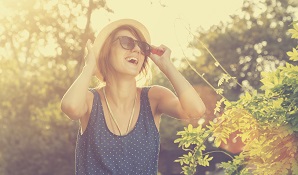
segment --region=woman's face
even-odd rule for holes
[[[110,73],[114,73],[122,75],[127,75],[135,77],[136,76],[140,73],[145,57],[142,53],[141,50],[137,44],[130,50],[125,49],[121,45],[119,37],[126,36],[124,37],[129,37],[135,40],[137,40],[137,39],[132,33],[127,30],[121,30],[115,34],[111,48],[110,56],[109,60],[111,67],[110,71],[113,71]]]

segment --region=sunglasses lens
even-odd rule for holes
[[[125,36],[123,36],[119,37],[119,38],[121,46],[125,49],[130,50],[134,48],[136,43],[137,43],[139,47],[141,50],[142,54],[144,54],[144,56],[148,56],[150,55],[150,51],[151,49],[150,45],[145,42],[140,41],[136,41],[133,39],[129,37]]]
[[[151,49],[150,45],[145,42],[138,42],[138,45],[145,56],[149,56],[150,55],[150,51]]]
[[[123,48],[129,50],[133,49],[135,46],[134,40],[133,39],[129,37],[123,36],[124,37],[119,37],[120,43]]]

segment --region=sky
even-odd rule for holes
[[[189,28],[193,33],[199,26],[207,30],[211,25],[215,25],[222,21],[226,21],[230,19],[230,15],[240,13],[242,4],[244,0],[106,0],[107,6],[114,11],[114,13],[110,13],[103,9],[93,11],[92,17],[91,19],[93,30],[97,33],[106,25],[111,21],[124,18],[131,18],[139,21],[147,27],[151,36],[151,45],[158,46],[162,44],[168,46],[172,51],[172,58],[180,58],[184,57],[184,52],[189,59],[194,55],[198,55],[200,51],[187,48],[188,43],[193,39],[189,32]],[[86,22],[86,16],[82,16],[77,19],[78,26],[84,29]],[[4,8],[2,8],[0,3],[0,15],[8,15],[15,12],[8,11]],[[82,0],[82,3],[89,4],[88,0]],[[53,3],[57,3],[58,1],[51,0]],[[47,49],[48,52],[51,52],[51,49]]]
[[[103,10],[95,11],[92,17],[94,31],[98,31],[110,21],[111,21],[123,18],[130,18],[138,20],[148,28],[151,36],[151,44],[157,46],[164,44],[172,50],[172,57],[180,58],[184,56],[182,50],[187,54],[192,54],[193,51],[186,48],[188,41],[191,41],[191,37],[187,29],[188,28],[193,32],[199,27],[207,29],[212,25],[216,25],[221,21],[225,21],[229,20],[231,14],[235,14],[240,13],[243,0],[165,0],[107,0],[107,6],[112,9],[115,13],[109,13]],[[98,23],[99,19],[102,23]]]

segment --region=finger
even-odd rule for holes
[[[152,61],[154,62],[160,57],[155,54],[151,53],[149,56],[149,59],[150,57]]]
[[[164,53],[171,53],[171,50],[166,46],[162,44],[163,45],[158,46],[163,49]]]
[[[151,53],[156,55],[161,56],[164,54],[164,49],[160,48],[152,48]]]
[[[156,54],[160,56],[164,55],[165,53],[170,54],[171,52],[171,50],[166,46],[162,44],[163,45],[161,45],[158,47],[153,47],[153,49],[159,50],[154,52],[156,53]]]
[[[88,39],[87,43],[86,43],[89,54],[92,50],[92,44],[90,39]]]

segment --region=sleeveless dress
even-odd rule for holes
[[[94,95],[93,104],[88,124],[86,129],[82,135],[78,131],[75,154],[75,162],[76,166],[75,173],[77,175],[156,175],[158,168],[158,158],[160,146],[160,136],[158,131],[154,122],[148,97],[148,92],[151,87],[144,87],[141,92],[140,105],[140,112],[135,126],[127,135],[121,136],[113,134],[108,128],[104,117],[103,110],[99,95],[97,91],[93,89],[89,89]]]

